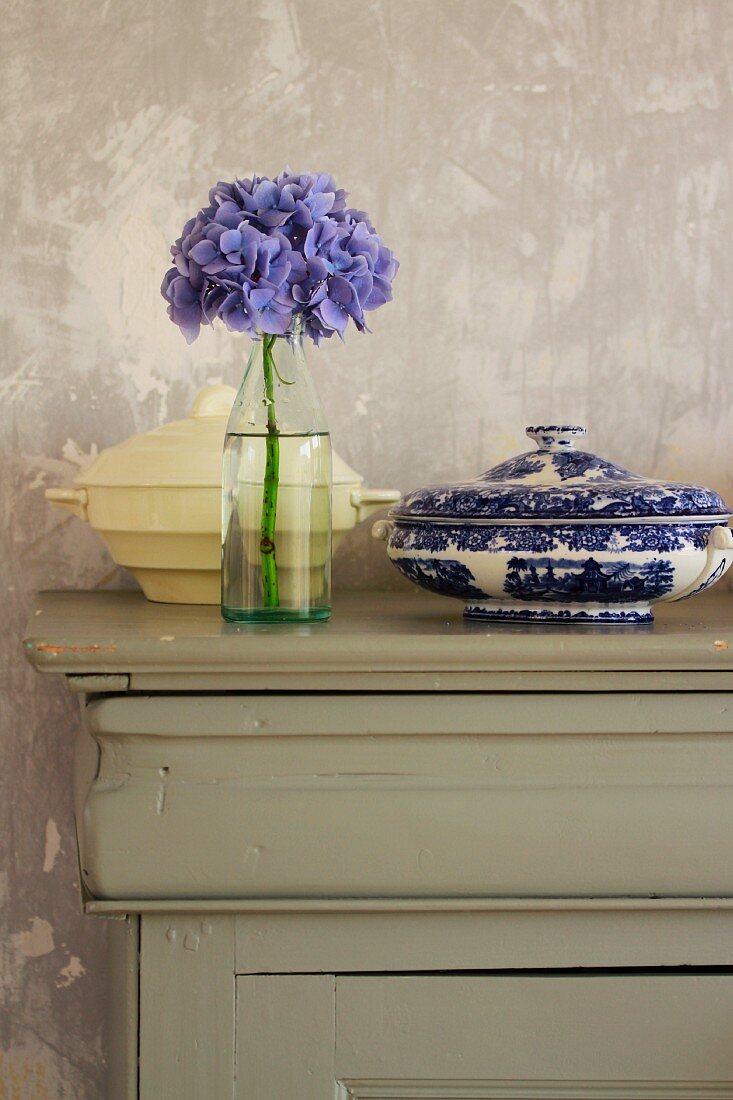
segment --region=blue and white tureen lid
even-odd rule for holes
[[[458,484],[425,487],[406,494],[389,514],[395,518],[492,521],[525,520],[603,521],[610,520],[664,520],[679,517],[714,517],[722,520],[730,517],[730,510],[716,491],[699,486],[649,479],[574,446],[576,441],[586,433],[583,427],[549,425],[526,428],[526,434],[537,443],[537,451],[527,452],[493,467],[472,481]]]

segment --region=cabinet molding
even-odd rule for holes
[[[79,830],[83,882],[96,898],[186,898],[220,898],[636,896],[733,895],[733,710],[717,692],[573,696],[449,695],[437,707],[434,696],[284,696],[117,696],[92,699],[84,709],[84,725],[100,752],[99,768],[88,783]]]
[[[305,693],[317,690],[403,691],[500,690],[528,691],[536,675],[544,676],[547,689],[565,691],[578,673],[593,690],[602,690],[602,677],[607,677],[613,690],[622,683],[618,674],[642,675],[659,672],[664,681],[649,686],[671,688],[670,673],[675,673],[678,688],[695,686],[695,674],[713,674],[722,690],[733,689],[733,600],[716,589],[691,601],[657,607],[653,629],[643,631],[584,628],[558,625],[546,630],[531,631],[462,620],[460,603],[418,593],[340,592],[327,628],[306,625],[270,632],[264,647],[257,629],[222,624],[218,608],[149,603],[141,593],[129,591],[49,592],[39,594],[32,610],[24,644],[28,658],[40,670],[73,674],[128,674],[132,690],[295,690]]]

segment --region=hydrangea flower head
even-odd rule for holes
[[[392,299],[392,282],[400,265],[376,231],[366,213],[346,207],[346,194],[328,174],[296,173],[287,168],[274,179],[260,177],[217,183],[209,192],[209,204],[187,223],[171,249],[173,265],[165,275],[161,288],[171,320],[180,327],[189,343],[197,338],[202,324],[212,324],[217,318],[234,332],[284,334],[299,317],[303,330],[316,343],[337,333],[341,338],[350,320],[360,332],[367,329],[365,314]]]

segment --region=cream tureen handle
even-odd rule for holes
[[[88,521],[88,494],[86,488],[50,488],[45,491],[46,500],[57,506],[68,510],[84,521]]]
[[[401,497],[399,490],[387,490],[358,488],[352,490],[350,494],[350,503],[357,511],[357,522],[360,522],[377,511],[387,506],[396,503]]]
[[[733,531],[727,526],[718,525],[713,528],[708,536],[707,551],[707,560],[701,573],[688,587],[671,597],[661,597],[661,601],[675,602],[693,595],[715,584],[726,572],[733,562]]]

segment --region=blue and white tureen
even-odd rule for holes
[[[576,426],[540,426],[526,429],[539,448],[497,465],[471,482],[423,488],[407,494],[373,530],[375,537],[387,540],[388,557],[403,575],[429,591],[464,600],[466,616],[492,620],[541,622],[643,623],[652,621],[651,603],[684,599],[703,591],[720,579],[733,561],[733,534],[727,525],[731,512],[717,493],[706,488],[645,478],[573,446],[586,430]]]

